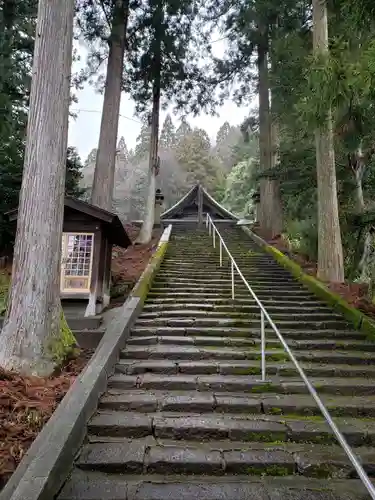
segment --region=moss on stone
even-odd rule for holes
[[[60,365],[70,356],[74,355],[76,349],[77,343],[72,331],[68,325],[63,311],[61,307],[60,322],[60,334],[54,337],[49,343],[47,350],[48,354],[56,365]]]
[[[159,243],[158,247],[152,256],[148,265],[145,270],[142,274],[131,294],[132,296],[140,298],[142,302],[144,302],[151,287],[153,279],[158,271],[167,249],[167,242]]]
[[[251,392],[254,393],[272,392],[276,389],[275,388],[271,383],[261,383],[258,385],[256,385],[251,388]]]
[[[368,337],[369,340],[375,340],[375,322],[371,320],[371,319],[364,316],[363,315],[360,328]]]
[[[273,415],[279,415],[283,414],[283,410],[280,408],[276,407],[272,407],[268,409],[268,413],[272,414]]]
[[[297,264],[290,259],[280,251],[274,247],[269,245],[265,245],[265,250],[273,256],[276,261],[290,272],[296,279],[300,279],[303,273],[302,268]]]

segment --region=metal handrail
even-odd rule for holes
[[[206,219],[206,225],[210,236],[212,232],[213,243],[213,247],[216,248],[215,233],[219,239],[220,266],[222,266],[223,260],[223,254],[222,249],[224,248],[231,262],[232,299],[234,300],[235,296],[234,275],[234,270],[236,270],[243,282],[259,307],[261,312],[261,360],[262,382],[266,382],[266,359],[265,350],[266,346],[265,329],[265,319],[269,323],[294,365],[331,429],[356,471],[359,477],[373,500],[375,500],[375,488],[359,461],[357,457],[343,435],[338,428],[327,409],[322,401],[286,342],[279,330],[243,275],[214,223],[208,213]]]

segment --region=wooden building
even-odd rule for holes
[[[110,281],[112,246],[115,245],[126,248],[132,244],[130,239],[117,215],[80,200],[67,196],[64,203],[64,215],[62,245],[61,278],[61,299],[88,300],[85,316],[93,316],[99,313],[110,303]],[[9,220],[13,221],[17,220],[18,209],[8,213]]]
[[[163,225],[173,224],[177,225],[182,223],[194,226],[199,225],[204,223],[208,213],[214,222],[222,223],[237,224],[238,218],[219,203],[206,191],[202,185],[197,184],[192,187],[188,193],[169,209],[161,214],[160,218]]]

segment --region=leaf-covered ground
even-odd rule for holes
[[[112,272],[112,289],[111,294],[112,296],[111,305],[115,306],[124,301],[129,292],[130,292],[146,267],[152,254],[155,250],[160,237],[161,231],[155,228],[151,242],[147,244],[141,245],[136,244],[126,249],[118,247],[114,247],[113,251],[111,268]],[[131,225],[126,225],[126,231],[134,243],[139,232],[139,228]]]
[[[49,378],[25,377],[0,369],[0,489],[4,486],[39,432],[50,417],[73,383],[76,378],[91,358],[93,351],[89,350],[82,350],[76,357],[65,364],[59,371]]]

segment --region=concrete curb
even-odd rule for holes
[[[353,324],[354,327],[366,333],[371,340],[375,340],[375,322],[369,317],[357,309],[351,306],[340,296],[330,291],[324,284],[314,277],[304,273],[303,269],[286,255],[274,247],[268,244],[261,238],[246,227],[242,227],[243,231],[252,238],[252,240],[260,246],[266,252],[271,255],[277,262],[291,273],[295,278],[309,289],[312,293],[332,307],[334,311],[343,315],[346,320]]]
[[[130,327],[140,312],[147,294],[150,284],[160,266],[166,251],[171,232],[172,226],[169,226],[164,232],[150,261],[118,315],[110,323],[97,349],[89,363],[74,383],[57,408],[50,419],[39,434],[4,488],[0,493],[0,500],[52,500],[59,491],[71,469],[76,454],[84,441],[86,430],[86,424],[96,410],[99,397],[106,390],[107,380],[113,371],[120,351],[124,346],[129,335]]]

